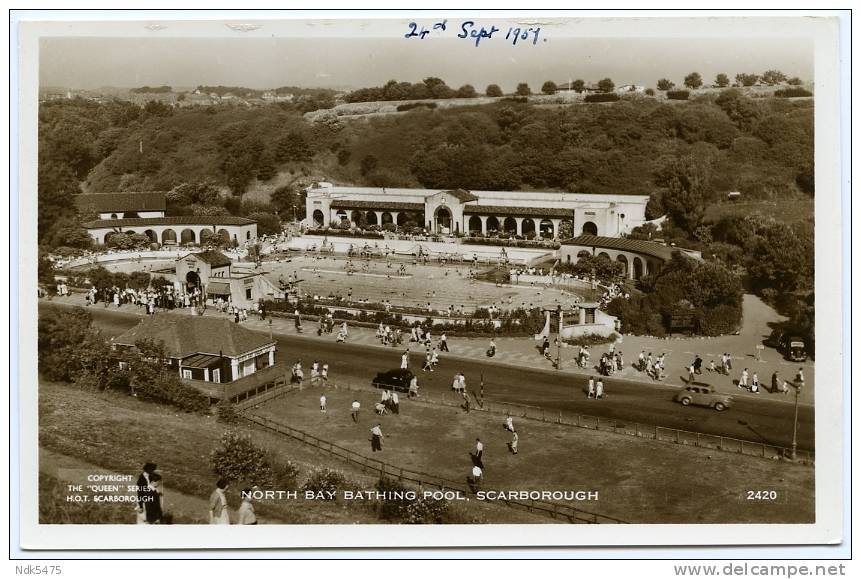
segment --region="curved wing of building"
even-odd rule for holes
[[[604,195],[561,192],[507,191],[476,191],[432,189],[371,188],[366,187],[334,186],[328,183],[320,183],[306,190],[306,224],[310,227],[337,226],[344,222],[383,225],[390,222],[399,225],[411,222],[432,232],[446,234],[489,233],[503,231],[519,235],[541,232],[542,236],[558,238],[562,221],[571,220],[574,234],[587,234],[611,237],[619,237],[645,222],[645,208],[649,197],[644,195]]]

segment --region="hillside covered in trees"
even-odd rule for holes
[[[351,122],[336,119],[308,124],[296,109],[276,105],[248,110],[232,107],[179,110],[155,105],[129,110],[121,104],[94,105],[85,101],[47,103],[42,107],[44,160],[55,156],[74,165],[75,175],[88,191],[169,190],[182,183],[209,177],[239,195],[283,171],[311,168],[331,181],[373,186],[559,190],[588,193],[651,194],[669,190],[671,182],[682,174],[707,200],[737,190],[746,198],[787,198],[802,193],[813,194],[813,107],[811,101],[797,102],[780,99],[749,99],[729,89],[717,97],[671,104],[642,99],[599,105],[544,107],[514,101],[444,110],[419,107],[404,113]],[[61,125],[66,136],[58,136],[50,127]],[[75,159],[68,159],[70,149],[76,150]]]
[[[303,105],[282,103],[250,109],[232,106],[176,108],[153,101],[141,107],[120,100],[101,104],[81,99],[42,103],[39,114],[39,236],[42,246],[88,247],[89,243],[72,200],[76,192],[168,190],[168,214],[219,214],[252,215],[269,231],[279,230],[278,217],[288,217],[294,205],[301,207],[301,187],[320,180],[365,186],[452,188],[479,190],[558,190],[584,193],[651,194],[648,217],[669,216],[661,234],[645,229],[633,233],[645,239],[659,237],[702,250],[705,258],[739,272],[748,290],[757,292],[812,332],[813,231],[811,215],[791,223],[738,211],[709,216],[730,191],[739,191],[746,202],[764,200],[781,207],[808,206],[814,193],[813,138],[813,101],[749,97],[730,89],[671,104],[637,96],[606,104],[538,105],[513,98],[491,103],[447,109],[417,107],[405,112],[348,120],[325,114],[306,121]],[[660,305],[643,301],[640,311],[647,320]],[[263,202],[244,199],[249,192],[265,193]]]

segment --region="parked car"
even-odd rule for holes
[[[680,403],[684,406],[695,405],[710,407],[718,411],[722,411],[732,406],[733,401],[732,396],[716,392],[712,386],[705,384],[694,384],[686,387],[675,395],[674,401]]]
[[[808,354],[807,355],[804,339],[798,336],[779,330],[774,330],[766,341],[766,345],[777,349],[787,360],[795,362],[803,362],[807,360]]]
[[[414,375],[409,370],[403,369],[395,369],[386,372],[378,373],[372,382],[372,387],[403,392],[408,392],[411,381]]]
[[[778,345],[778,349],[784,356],[788,360],[796,362],[803,362],[807,360],[807,355],[804,341],[801,337],[784,334],[780,339]]]

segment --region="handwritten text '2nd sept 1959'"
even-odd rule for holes
[[[468,20],[461,22],[459,27],[454,27],[445,20],[435,23],[428,28],[415,22],[408,23],[408,32],[403,36],[408,40],[416,39],[423,40],[430,35],[432,31],[438,31],[437,36],[451,29],[452,33],[456,32],[456,38],[472,40],[477,48],[484,39],[492,40],[501,39],[514,45],[523,44],[537,45],[541,34],[541,27],[508,27],[504,35],[501,29],[492,24],[488,26],[480,25]],[[546,37],[540,40],[546,43]]]

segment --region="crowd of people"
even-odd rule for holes
[[[202,305],[203,298],[199,288],[189,288],[185,291],[178,291],[171,285],[166,285],[159,287],[151,286],[145,289],[121,288],[115,286],[100,288],[92,287],[85,292],[85,302],[87,307],[102,302],[106,308],[111,304],[118,308],[124,305],[135,305],[138,309],[145,308],[148,314],[153,314],[157,310],[171,310],[179,308],[195,308]]]
[[[642,373],[646,374],[651,379],[657,381],[662,381],[665,377],[665,363],[666,353],[662,353],[654,358],[652,352],[646,353],[645,351],[641,351],[638,358],[637,365],[637,370]]]
[[[599,307],[603,309],[611,302],[615,299],[621,297],[625,299],[629,299],[629,293],[625,291],[624,287],[617,283],[613,283],[606,287],[605,290],[598,300]]]

